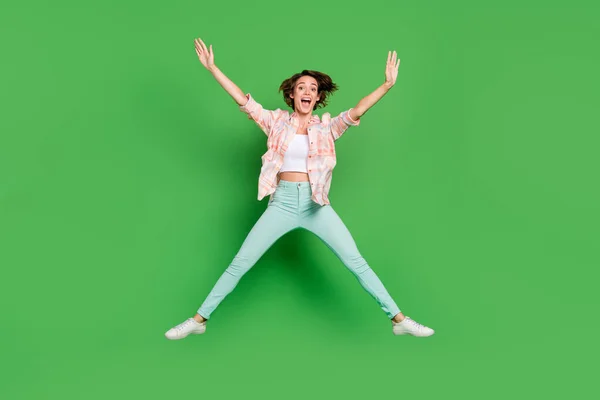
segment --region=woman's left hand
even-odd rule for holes
[[[388,52],[388,57],[386,66],[385,79],[385,85],[392,87],[395,83],[397,78],[399,65],[400,65],[400,59],[397,59],[397,55],[396,50],[392,52]]]

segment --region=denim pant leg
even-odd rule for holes
[[[361,255],[352,236],[343,222],[331,206],[311,207],[311,211],[302,216],[301,226],[317,235],[338,257],[343,263],[356,277],[362,286],[376,301],[389,318],[391,319],[400,312],[400,310],[378,277],[370,267],[366,261]]]
[[[234,259],[218,280],[206,299],[196,312],[206,319],[209,319],[212,313],[226,296],[235,288],[243,275],[251,269],[265,252],[282,236],[291,230],[297,227],[297,216],[281,206],[269,202],[268,207],[250,231]]]

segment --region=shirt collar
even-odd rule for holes
[[[311,124],[320,123],[320,119],[318,115],[314,114],[310,117],[309,124]],[[290,120],[297,119],[298,119],[298,114],[295,110],[290,116]]]

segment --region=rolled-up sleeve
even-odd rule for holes
[[[262,105],[255,101],[249,92],[246,96],[248,100],[246,104],[239,107],[242,112],[248,114],[249,118],[254,120],[264,133],[268,136],[271,130],[271,128],[278,114],[279,109],[273,111],[269,110],[265,110]]]
[[[330,127],[334,140],[338,140],[346,130],[350,126],[358,126],[360,123],[360,119],[356,121],[351,118],[349,113],[350,109],[342,112],[339,115],[331,119],[331,123]]]

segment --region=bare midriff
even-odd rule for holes
[[[278,174],[280,180],[282,180],[294,182],[305,182],[309,181],[308,173],[300,172],[289,171],[285,171]]]
[[[294,182],[308,182],[309,178],[308,173],[304,172],[287,171],[278,173],[278,181],[282,180]],[[303,135],[307,135],[308,133],[305,126],[304,130],[300,128],[296,134]]]

